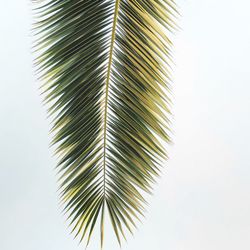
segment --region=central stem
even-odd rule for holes
[[[104,188],[104,195],[105,197],[106,187],[106,157],[107,151],[106,153],[107,139],[107,128],[108,110],[108,106],[109,88],[112,65],[113,53],[115,40],[117,21],[119,9],[119,6],[120,0],[116,0],[114,14],[114,18],[112,30],[111,43],[110,52],[109,56],[108,67],[106,83],[105,98],[104,117],[104,155],[103,153],[104,167],[103,171],[104,173],[104,178],[103,182]]]

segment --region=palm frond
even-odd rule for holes
[[[153,182],[160,172],[160,167],[167,157],[163,142],[169,142],[169,84],[171,80],[171,43],[169,35],[175,27],[174,21],[177,14],[176,6],[173,0],[44,0],[34,1],[35,29],[37,39],[34,45],[39,54],[36,60],[38,76],[45,82],[42,87],[46,102],[49,106],[48,112],[53,118],[53,144],[57,145],[56,153],[61,157],[58,163],[61,198],[65,205],[65,209],[76,236],[80,236],[81,241],[86,238],[88,243],[97,222],[100,222],[101,244],[103,246],[105,208],[108,213],[119,244],[127,231],[133,232],[135,221],[143,214],[145,202],[143,192],[151,192]]]

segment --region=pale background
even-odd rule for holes
[[[170,159],[163,176],[155,188],[155,195],[151,198],[146,218],[135,233],[124,246],[124,250],[233,250],[237,249],[246,250],[250,249],[250,80],[249,64],[250,60],[250,4],[248,0],[178,0],[183,15],[180,21],[181,30],[177,35],[175,41],[175,76],[173,88],[174,102],[173,111],[175,115],[173,126],[175,144],[169,150]],[[49,123],[46,119],[45,109],[42,105],[32,67],[30,26],[31,22],[30,1],[26,0],[1,1],[0,18],[0,68],[1,74],[0,97],[0,153],[0,250],[72,250],[83,249],[69,234],[57,204],[57,200],[54,168],[56,161],[48,147],[50,139],[48,135]],[[113,250],[119,249],[108,228],[106,249]],[[89,250],[99,249],[99,238],[94,238]]]

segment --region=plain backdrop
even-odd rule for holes
[[[173,91],[173,118],[174,145],[168,148],[170,159],[161,178],[155,188],[154,196],[149,199],[150,204],[147,208],[146,217],[135,232],[134,237],[129,237],[122,249],[129,250],[212,250],[250,250],[250,123],[250,73],[249,69],[250,51],[250,4],[248,0],[178,0],[182,16],[179,22],[182,30],[176,34],[174,53],[175,59]],[[0,250],[71,250],[84,249],[70,235],[58,204],[56,178],[54,169],[56,162],[49,147],[50,137],[48,133],[50,126],[46,116],[46,109],[42,105],[38,90],[39,84],[35,78],[32,65],[31,46],[31,1],[24,0],[1,1],[0,19],[0,153]],[[120,249],[108,225],[107,228],[105,249],[113,250]],[[89,250],[99,249],[99,238],[94,236]]]

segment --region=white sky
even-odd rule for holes
[[[178,0],[182,14],[180,24],[182,28],[175,40],[175,57],[176,65],[173,89],[175,118],[173,125],[175,145],[169,150],[170,160],[162,177],[155,189],[155,195],[151,198],[145,220],[133,237],[129,238],[123,249],[128,250],[212,250],[250,250],[250,165],[249,161],[250,151],[250,77],[249,73],[250,47],[250,2],[246,0]],[[42,250],[46,249],[61,250],[70,250],[83,249],[69,234],[57,204],[56,186],[53,168],[56,163],[48,147],[49,141],[48,133],[49,124],[46,118],[45,108],[41,106],[41,99],[38,94],[38,85],[33,75],[30,51],[31,39],[29,30],[31,21],[30,8],[30,0],[19,0],[3,1],[0,11],[0,67],[1,73],[0,96],[0,112],[1,116],[0,133],[1,170],[0,193],[0,250]],[[113,250],[119,249],[108,228],[106,249]],[[99,249],[99,239],[90,245],[89,250]]]

